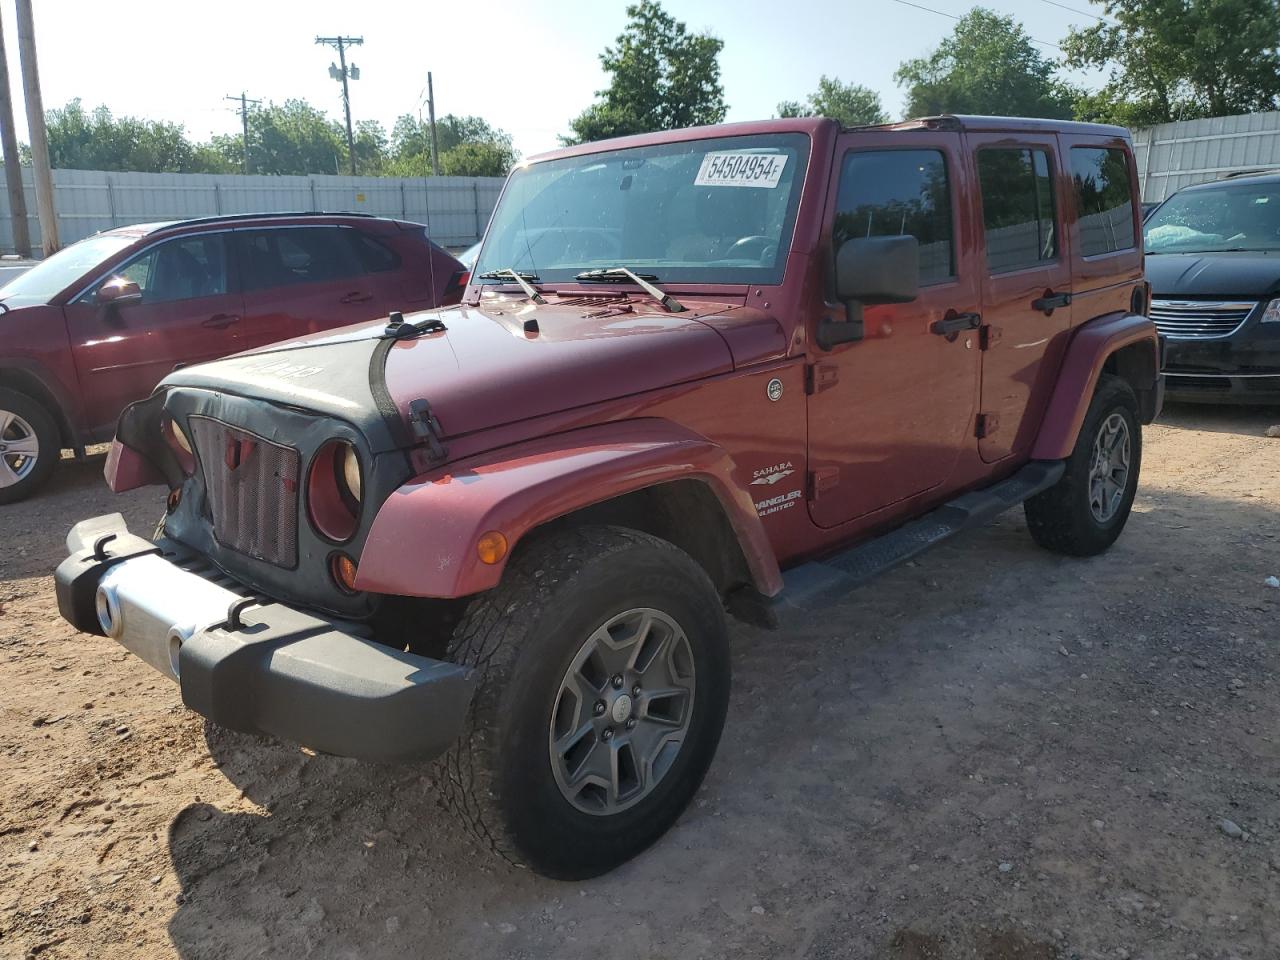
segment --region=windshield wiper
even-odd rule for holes
[[[658,300],[667,312],[684,312],[687,308],[670,295],[665,293],[650,281],[658,281],[658,276],[650,274],[637,274],[625,267],[610,268],[585,271],[576,275],[575,279],[586,282],[624,282],[628,280],[639,286],[648,294]]]
[[[539,278],[537,274],[526,272],[522,273],[510,268],[501,270],[487,272],[479,275],[479,279],[502,279],[509,278],[514,280],[522,289],[528,298],[539,305],[547,302],[532,284],[538,282]]]

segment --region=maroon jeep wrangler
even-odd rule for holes
[[[1125,526],[1138,482],[1142,430],[1162,404],[1159,343],[1147,311],[1134,163],[1126,131],[1110,126],[989,118],[943,117],[847,131],[828,119],[793,119],[668,132],[574,147],[520,165],[508,179],[460,306],[391,317],[175,372],[123,414],[106,469],[113,490],[163,483],[168,513],[155,540],[129,533],[118,514],[78,523],[56,577],[61,613],[80,630],[109,635],[181,685],[183,703],[219,724],[341,755],[394,763],[442,756],[445,799],[487,847],[549,876],[580,879],[610,869],[655,841],[682,812],[712,760],[726,713],[731,678],[725,614],[771,626],[791,607],[813,604],[1021,502],[1039,545],[1078,557],[1106,550]]]

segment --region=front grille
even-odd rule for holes
[[[272,442],[208,417],[192,416],[189,420],[191,434],[201,466],[216,539],[222,546],[277,566],[291,568],[297,565],[297,536],[300,457],[295,449]]]
[[[1256,306],[1255,301],[1213,301],[1152,299],[1150,315],[1160,333],[1173,339],[1210,339],[1230,336],[1238,330]]]

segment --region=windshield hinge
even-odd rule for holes
[[[822,392],[836,385],[838,381],[839,368],[833,364],[815,363],[805,367],[805,393],[811,396]]]
[[[447,456],[447,450],[442,441],[443,432],[426,399],[421,398],[411,401],[409,407],[410,413],[409,417],[410,425],[416,438],[429,446],[429,458],[432,462],[443,461]]]

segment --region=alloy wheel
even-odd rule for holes
[[[582,645],[561,682],[552,710],[548,743],[555,780],[563,796],[578,810],[592,815],[612,815],[633,806],[651,793],[670,769],[688,734],[695,693],[695,672],[691,645],[684,631],[669,615],[652,608],[635,608],[615,616],[594,631]]]
[[[1129,427],[1124,415],[1117,412],[1109,415],[1102,423],[1095,439],[1089,474],[1090,509],[1095,520],[1105,524],[1117,513],[1124,498],[1130,471],[1131,443]]]
[[[0,409],[0,488],[11,487],[23,480],[35,470],[40,451],[38,437],[32,425],[24,418],[13,412]]]

